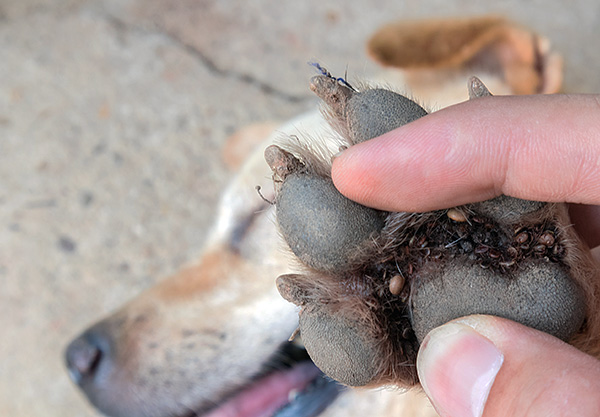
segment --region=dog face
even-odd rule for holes
[[[66,352],[67,365],[73,380],[78,384],[92,404],[109,416],[145,417],[232,416],[335,416],[394,415],[417,416],[436,415],[424,395],[418,392],[347,390],[324,378],[309,360],[303,348],[287,341],[298,326],[297,308],[281,298],[276,289],[275,278],[281,275],[291,277],[294,263],[275,227],[274,207],[261,199],[254,190],[257,183],[264,190],[271,189],[270,171],[263,159],[263,149],[275,139],[270,136],[249,159],[223,195],[214,229],[199,260],[127,304],[114,314],[91,327],[69,345]],[[441,107],[466,99],[464,84],[472,63],[498,69],[484,80],[494,91],[510,93],[525,85],[525,92],[553,92],[559,84],[560,62],[552,57],[543,43],[525,30],[498,19],[452,22],[421,22],[383,28],[370,42],[370,52],[382,65],[405,69],[401,75],[394,70],[385,75],[389,83],[409,87],[418,98]],[[295,120],[278,129],[278,136],[302,135],[327,136],[328,128],[318,111]],[[455,59],[424,49],[440,31],[448,33],[443,39],[461,39],[468,47],[456,49],[474,52]],[[391,292],[401,291],[401,283],[392,284],[388,284]],[[515,76],[517,69],[527,69],[525,78]],[[397,56],[415,59],[396,63]],[[336,326],[348,332],[346,322]],[[336,322],[331,329],[315,329],[319,332],[335,330]],[[275,201],[274,195],[267,194],[265,200]]]

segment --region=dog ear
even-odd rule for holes
[[[397,68],[412,72],[431,69],[437,72],[473,69],[476,73],[478,69],[487,72],[491,70],[503,79],[513,94],[555,93],[559,90],[562,82],[562,58],[550,50],[549,41],[516,24],[496,16],[459,19],[428,20],[394,23],[383,27],[374,34],[368,43],[367,50],[374,60],[385,66]]]

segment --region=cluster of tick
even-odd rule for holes
[[[565,248],[560,242],[558,228],[553,224],[536,224],[525,226],[517,226],[513,229],[512,234],[504,232],[494,221],[478,216],[471,216],[455,220],[452,215],[439,215],[419,227],[407,244],[399,248],[393,255],[395,265],[403,265],[395,270],[400,275],[409,280],[427,261],[450,259],[461,256],[483,268],[490,268],[503,274],[508,274],[518,268],[520,262],[528,258],[545,259],[552,262],[560,262],[564,256]],[[390,293],[402,294],[398,291],[398,285],[391,281]],[[388,270],[389,266],[379,265]]]
[[[503,232],[501,228],[494,222],[488,219],[477,216],[456,220],[449,214],[446,219],[440,218],[435,222],[426,224],[416,233],[426,240],[432,240],[431,245],[421,244],[424,248],[425,254],[434,253],[434,257],[466,255],[470,261],[477,263],[483,268],[491,268],[501,273],[508,273],[517,268],[520,261],[530,258],[544,258],[548,261],[559,262],[564,256],[565,248],[560,242],[558,228],[553,224],[516,225],[511,234]],[[410,265],[407,272],[412,272]],[[408,249],[413,252],[414,247]]]
[[[523,260],[534,258],[559,263],[564,256],[565,248],[560,242],[559,230],[552,224],[538,224],[515,227],[511,233],[505,233],[499,225],[487,218],[476,216],[454,216],[452,212],[440,211],[428,221],[416,228],[411,238],[388,253],[379,256],[377,261],[367,266],[357,274],[365,287],[371,289],[370,295],[373,299],[374,312],[385,321],[384,327],[398,334],[390,335],[404,352],[418,348],[410,320],[409,300],[411,279],[419,279],[419,271],[427,262],[437,262],[441,269],[444,263],[458,257],[482,268],[490,268],[509,278]]]

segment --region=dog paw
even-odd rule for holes
[[[581,244],[571,229],[565,205],[521,200],[504,196],[487,201],[451,209],[419,214],[381,212],[350,201],[336,190],[330,176],[331,151],[325,146],[292,138],[266,150],[265,157],[273,172],[277,221],[283,238],[302,265],[303,273],[281,276],[276,283],[284,298],[300,307],[300,332],[307,351],[318,366],[331,377],[349,386],[373,386],[392,383],[407,386],[418,383],[415,365],[419,344],[430,330],[453,319],[470,314],[490,314],[508,318],[584,347],[586,338],[590,339],[590,315],[586,307],[594,303],[593,296],[584,292],[590,276]],[[381,88],[355,88],[318,66],[322,73],[311,80],[311,88],[325,103],[325,115],[339,134],[336,144],[342,149],[378,136],[427,114],[422,106],[400,94]],[[468,84],[471,99],[491,95],[483,83],[474,77]]]

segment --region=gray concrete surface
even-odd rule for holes
[[[96,1],[0,0],[0,320],[0,416],[96,416],[69,381],[62,362],[62,349],[74,334],[194,257],[200,249],[219,193],[230,175],[220,157],[222,143],[233,131],[250,123],[284,119],[315,105],[305,85],[310,71],[305,62],[316,57],[333,71],[367,75],[376,70],[364,53],[363,42],[380,24],[403,18],[474,14],[494,12],[509,16],[549,36],[566,61],[566,91],[600,92],[600,58],[598,54],[600,3],[593,1],[492,1],[487,2],[385,0],[377,2],[280,1],[204,0],[132,0]]]

